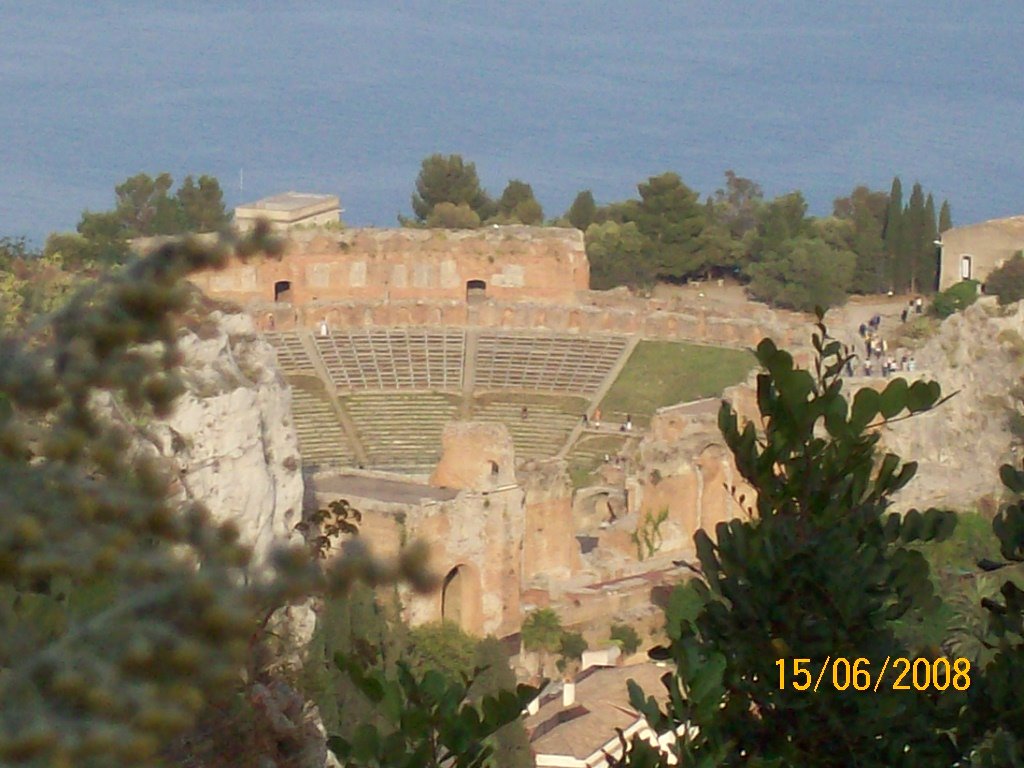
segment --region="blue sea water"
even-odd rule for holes
[[[421,159],[433,152],[457,152],[474,161],[487,188],[497,195],[510,177],[530,182],[549,216],[563,212],[580,189],[592,188],[600,203],[627,198],[648,175],[673,169],[704,195],[716,190],[727,168],[761,182],[770,196],[801,188],[818,215],[859,182],[887,190],[894,173],[950,200],[957,223],[1024,212],[1024,4],[1020,0],[864,2],[709,0],[586,0],[381,3],[377,0],[264,2],[0,0],[0,235],[26,235],[39,244],[49,231],[73,228],[82,210],[111,208],[114,185],[135,172],[212,173],[221,179],[230,205],[290,189],[340,194],[347,223],[391,226],[405,212]]]

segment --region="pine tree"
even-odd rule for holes
[[[898,176],[893,179],[890,193],[883,237],[888,258],[888,272],[887,276],[890,290],[898,291],[905,290],[907,286],[906,273],[904,261],[905,247],[902,192],[901,182]]]
[[[434,154],[422,160],[421,169],[415,184],[415,192],[412,197],[412,207],[417,221],[424,223],[439,203],[451,203],[456,206],[464,204],[471,208],[482,220],[489,218],[494,211],[494,204],[481,186],[474,163],[465,161],[459,154],[448,155]]]
[[[187,232],[213,232],[225,226],[230,220],[223,201],[223,193],[218,180],[214,177],[204,174],[197,181],[190,175],[186,176],[178,190],[175,197],[181,212],[182,223]]]
[[[953,227],[950,206],[948,200],[944,200],[941,207],[939,216],[938,227],[939,234]]]
[[[683,183],[679,175],[672,171],[653,177],[638,185],[640,201],[631,213],[631,219],[647,240],[644,256],[649,265],[660,277],[677,280],[705,273],[709,267],[703,248],[702,234],[705,226],[704,207],[699,201],[698,194]]]

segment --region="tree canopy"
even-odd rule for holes
[[[991,272],[988,277],[985,284],[985,293],[998,296],[999,304],[1004,305],[1024,299],[1024,254],[1018,252],[1014,256]]]
[[[578,193],[565,215],[565,217],[572,226],[585,232],[595,219],[597,208],[592,191],[588,189]]]
[[[630,219],[646,239],[645,258],[658,276],[679,279],[701,274],[708,264],[702,254],[702,235],[705,223],[704,209],[699,203],[697,194],[684,184],[678,174],[670,172],[652,177],[637,186],[641,201],[632,210]]]
[[[445,155],[436,153],[422,160],[421,169],[415,183],[415,192],[412,197],[412,209],[417,220],[424,224],[439,204],[446,203],[456,206],[468,206],[482,221],[490,217],[494,209],[494,204],[481,186],[474,162],[466,162],[459,154]]]
[[[173,180],[170,174],[162,173],[155,177],[140,173],[115,186],[115,209],[104,212],[84,211],[74,233],[54,233],[47,240],[43,253],[49,256],[58,255],[68,267],[103,267],[123,263],[129,256],[128,242],[131,238],[220,231],[229,223],[230,217],[224,206],[222,190],[217,179],[208,175],[200,176],[197,183],[192,176],[187,176],[178,191],[172,195]]]
[[[809,312],[817,306],[830,307],[844,302],[856,268],[856,255],[849,251],[836,249],[821,240],[803,236],[782,241],[772,250],[764,254],[760,261],[750,265],[747,271],[750,277],[749,289],[752,295],[776,305]]]
[[[543,223],[543,211],[540,203],[536,200],[532,187],[525,182],[514,179],[509,181],[497,203],[497,216],[511,222],[516,222],[527,225],[537,225]]]
[[[592,264],[592,287],[602,290],[619,285],[644,287],[659,279],[676,281],[729,276],[749,285],[753,296],[780,306],[809,308],[839,304],[847,293],[878,293],[894,290],[933,291],[938,267],[935,242],[940,226],[949,225],[949,205],[945,202],[937,224],[934,198],[917,183],[904,207],[901,181],[895,178],[890,194],[857,185],[850,195],[835,199],[831,217],[811,217],[801,191],[794,191],[767,201],[759,184],[728,169],[724,184],[700,206],[696,194],[672,172],[657,175],[638,185],[639,198],[598,206],[590,214],[589,199],[582,192],[566,215],[569,221],[587,222],[587,252]],[[829,250],[823,268],[811,268],[806,259],[794,259],[794,244],[822,243]],[[639,257],[635,252],[634,239],[622,226],[634,223],[642,240]],[[769,274],[771,283],[792,283],[790,289],[764,287]],[[822,272],[838,266],[836,276],[828,279]],[[855,258],[852,275],[846,268],[850,254]],[[815,246],[814,253],[826,255],[826,251]]]

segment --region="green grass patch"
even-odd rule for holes
[[[590,484],[595,467],[592,467],[584,463],[574,463],[570,462],[568,466],[568,471],[573,489],[578,489],[586,487]]]
[[[654,341],[641,341],[636,347],[619,376],[601,404],[603,418],[620,420],[626,414],[632,415],[635,422],[643,426],[657,409],[666,406],[718,395],[727,387],[742,382],[757,363],[750,351],[683,343]]]
[[[626,438],[616,435],[589,436],[583,435],[567,456],[568,470],[573,487],[577,489],[584,487],[590,484],[597,469],[602,465],[604,453],[613,456],[620,452],[626,443]]]

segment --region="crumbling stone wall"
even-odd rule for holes
[[[192,280],[209,295],[246,306],[268,302],[286,303],[297,310],[314,303],[353,301],[382,302],[413,300],[450,300],[466,302],[468,285],[481,281],[485,296],[505,301],[527,299],[540,302],[576,303],[576,292],[588,290],[589,267],[581,231],[566,228],[510,226],[472,230],[398,229],[299,230],[289,234],[282,259],[255,258],[246,263],[234,262],[223,270],[198,274]]]
[[[515,483],[515,463],[514,444],[505,424],[468,421],[458,421],[446,424],[442,434],[442,456],[430,479],[430,484],[439,487],[484,491]]]
[[[501,636],[518,631],[521,620],[520,597],[524,494],[518,486],[511,485],[487,491],[464,491],[448,501],[394,502],[357,494],[332,492],[319,487],[313,479],[313,504],[324,507],[335,499],[345,498],[361,512],[360,535],[376,556],[393,557],[405,543],[420,539],[429,545],[430,567],[441,578],[458,575],[458,605],[445,604],[445,588],[423,596],[402,586],[401,594],[407,620],[414,625],[446,618],[455,620],[468,632],[480,635],[493,633]]]
[[[650,431],[640,443],[634,466],[626,482],[631,512],[637,512],[640,519],[649,514],[656,515],[667,508],[668,516],[662,530],[664,536],[663,551],[690,552],[695,531],[701,528],[713,536],[716,524],[744,514],[737,497],[744,495],[746,507],[753,504],[754,492],[743,480],[736,469],[730,453],[717,429],[716,410],[699,408],[690,413],[683,409],[667,409],[653,418]]]
[[[508,302],[494,300],[468,304],[464,301],[342,302],[312,304],[300,307],[262,303],[248,307],[264,330],[316,329],[324,319],[331,328],[426,326],[468,327],[595,334],[610,333],[639,336],[643,338],[683,341],[747,348],[769,335],[780,345],[791,349],[807,343],[811,321],[806,316],[767,309],[743,313],[742,317],[724,315],[709,309],[684,312],[661,311],[631,302],[621,307],[607,306],[543,304],[524,299]]]
[[[525,493],[524,528],[522,567],[523,579],[528,582],[564,579],[580,570],[580,549],[576,539],[573,512],[573,492],[565,461],[560,460],[529,462],[520,469],[520,482]]]

